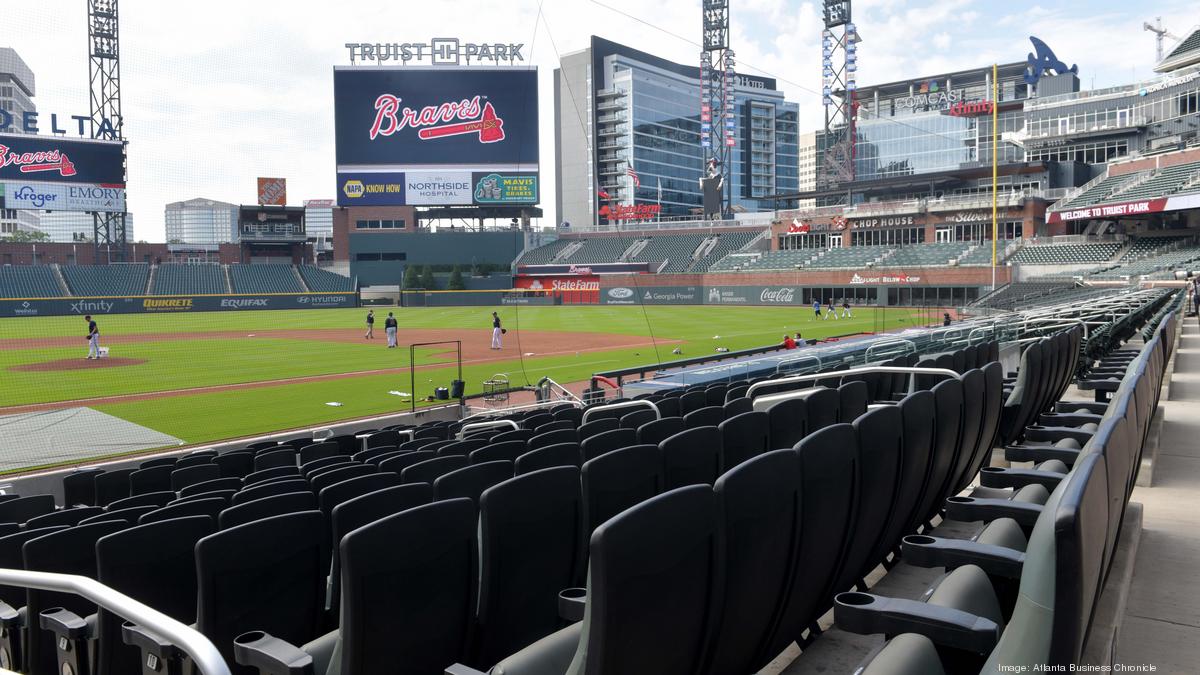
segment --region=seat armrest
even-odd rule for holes
[[[41,612],[39,616],[39,624],[41,629],[53,632],[55,635],[73,640],[91,638],[89,624],[85,619],[70,611],[63,608],[51,608]]]
[[[486,675],[486,673],[458,663],[448,667],[444,671],[444,675]]]
[[[915,633],[926,637],[938,645],[960,649],[978,654],[987,654],[996,646],[1000,632],[999,626],[991,620],[962,611],[911,600],[884,597],[866,593],[850,592],[838,594],[835,598],[835,623],[839,628],[863,635],[883,633],[889,635]]]
[[[1010,518],[1023,528],[1032,528],[1042,510],[1042,505],[1003,499],[987,499],[968,497],[951,497],[945,501],[945,512],[948,519],[964,522],[983,521],[989,522],[1001,518]]]
[[[122,639],[125,644],[138,648],[141,653],[141,675],[177,675],[183,672],[183,652],[172,643],[142,626],[127,621],[122,624]]]
[[[1062,413],[1057,412],[1048,414],[1044,413],[1039,415],[1038,423],[1040,427],[1051,428],[1057,427],[1076,428],[1085,424],[1099,424],[1102,418],[1102,414],[1080,413]]]
[[[1055,404],[1055,410],[1059,412],[1072,412],[1083,409],[1088,411],[1093,414],[1102,415],[1107,411],[1108,404],[1089,401],[1060,401]]]
[[[234,641],[234,657],[238,664],[255,668],[262,675],[314,675],[313,660],[311,656],[294,645],[261,631],[251,631],[240,635]]]
[[[580,621],[583,619],[586,606],[586,588],[569,588],[560,592],[558,596],[558,612],[561,619],[572,623]]]
[[[1054,443],[1066,439],[1071,439],[1076,441],[1082,446],[1092,439],[1094,432],[1080,430],[1069,427],[1033,427],[1025,429],[1025,437],[1028,441]]]
[[[1023,552],[1000,546],[985,544],[975,541],[934,537],[923,535],[910,535],[902,538],[902,558],[904,562],[920,567],[944,567],[948,569],[970,564],[976,565],[990,575],[1014,579],[1020,576],[1025,556]]]
[[[999,488],[1013,488],[1018,489],[1030,484],[1040,484],[1046,487],[1051,492],[1067,474],[1058,472],[1033,469],[1021,469],[994,467],[984,467],[979,474],[981,484],[986,487]]]
[[[1072,448],[1065,448],[1052,445],[1034,445],[1018,444],[1005,447],[1005,459],[1011,462],[1032,462],[1039,463],[1050,460],[1059,460],[1071,467],[1079,457],[1081,450]]]

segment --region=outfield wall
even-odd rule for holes
[[[216,311],[308,309],[324,309],[358,307],[357,293],[321,293],[311,292],[295,294],[254,294],[100,297],[0,299],[0,318],[7,317],[97,315],[146,313],[149,314]]]

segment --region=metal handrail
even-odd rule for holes
[[[785,371],[785,367],[790,365],[807,361],[815,361],[815,366],[818,371],[822,368],[822,362],[819,356],[815,354],[808,354],[806,355],[799,355],[796,357],[782,361],[776,366],[776,375],[785,372],[791,372],[795,370],[790,368]]]
[[[949,376],[957,379],[961,377],[958,373],[950,369],[936,368],[886,366],[870,366],[860,368],[822,373],[792,376],[758,382],[751,385],[744,396],[751,399],[756,389],[794,383],[799,383],[834,378],[841,378],[861,374],[884,373],[892,373],[916,375],[938,375]]]
[[[876,349],[890,348],[897,346],[901,346],[905,348],[902,354],[916,353],[918,351],[914,342],[903,339],[896,339],[882,341],[868,346],[866,352],[865,357],[868,361],[872,360],[872,355]]]
[[[657,407],[653,402],[643,399],[633,400],[592,407],[585,410],[582,416],[581,425],[587,422],[592,413],[600,410],[611,409],[616,409],[634,407],[648,407],[655,412],[656,419],[661,419],[662,415]]]
[[[201,675],[231,675],[231,670],[217,649],[208,638],[194,629],[144,604],[94,580],[84,576],[9,569],[0,569],[0,584],[73,594],[82,597],[111,612],[133,623],[147,627],[160,636],[168,640],[187,655]]]
[[[460,440],[465,438],[467,432],[475,430],[503,426],[511,426],[513,430],[519,430],[520,426],[513,420],[496,420],[489,422],[481,422],[465,424],[460,429],[456,437]]]

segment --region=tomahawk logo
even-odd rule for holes
[[[493,105],[478,95],[468,99],[415,109],[406,106],[401,108],[402,98],[389,94],[381,94],[375,102],[376,115],[369,134],[371,141],[380,136],[390,136],[406,128],[418,129],[418,139],[427,140],[460,135],[475,135],[480,143],[494,143],[504,140],[503,119],[497,115]]]
[[[0,168],[5,168],[11,166],[17,166],[22,173],[56,172],[63,177],[75,176],[76,172],[74,165],[65,153],[58,150],[38,152],[15,153],[7,146],[0,143]]]

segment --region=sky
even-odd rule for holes
[[[524,42],[526,59],[539,67],[543,226],[555,223],[552,76],[560,55],[584,49],[592,33],[682,63],[697,63],[701,0],[360,0],[350,3],[309,0],[207,0],[201,3],[154,0],[121,0],[123,107],[128,148],[128,200],[139,240],[164,241],[163,205],[200,196],[235,203],[254,203],[256,176],[286,176],[289,202],[335,197],[332,66],[349,64],[346,42],[424,42],[433,37],[458,37],[467,42]],[[1025,59],[1031,34],[1043,39],[1065,63],[1078,65],[1083,88],[1115,86],[1151,77],[1155,56],[1154,38],[1141,24],[1161,15],[1166,28],[1183,37],[1200,21],[1195,0],[1161,0],[1144,4],[1113,0],[1045,1],[1039,5],[982,0],[857,0],[852,11],[861,37],[858,82],[864,86]],[[800,103],[802,130],[820,126],[820,3],[794,0],[731,0],[731,43],[743,72],[775,77],[790,100]],[[13,47],[35,72],[38,111],[66,116],[88,113],[86,0],[0,1],[0,45]]]

